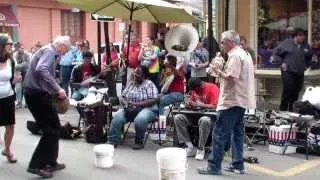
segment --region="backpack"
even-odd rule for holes
[[[77,128],[71,126],[71,125],[68,121],[66,124],[61,127],[60,136],[61,138],[66,139],[74,139],[80,137],[81,133],[81,130]]]
[[[106,118],[105,114],[105,110],[103,106],[99,106],[84,112],[86,113],[84,115],[86,127],[85,128],[85,138],[88,143],[103,143],[107,141],[107,130],[105,126],[106,124],[105,120]]]
[[[294,112],[304,115],[312,115],[317,119],[319,119],[320,117],[320,110],[319,110],[308,101],[298,101],[294,103],[293,108],[293,112]]]
[[[96,124],[90,124],[86,129],[85,134],[85,138],[88,143],[105,143],[107,140],[107,134],[105,128],[101,127],[100,127]]]
[[[64,139],[74,139],[80,137],[81,133],[81,132],[78,128],[72,127],[70,123],[68,121],[65,125],[61,126],[60,137]],[[32,134],[41,135],[44,133],[42,131],[36,122],[28,120],[27,123],[27,128]]]

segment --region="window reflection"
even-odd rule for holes
[[[308,4],[307,0],[298,0],[300,1],[292,0],[259,0],[258,19],[258,49],[259,61],[258,68],[278,68],[279,65],[270,63],[270,58],[272,54],[273,49],[282,41],[287,38],[290,38],[292,33],[295,28],[299,28],[304,29],[307,37],[308,23]]]

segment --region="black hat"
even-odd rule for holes
[[[172,66],[176,66],[177,62],[177,60],[176,56],[172,54],[168,54],[167,56],[166,54],[166,58],[164,63],[167,64],[168,63],[172,65]]]
[[[200,87],[202,83],[202,80],[199,78],[190,78],[189,83],[188,81],[190,89],[193,90],[194,90]]]

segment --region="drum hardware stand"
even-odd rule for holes
[[[267,91],[263,90],[258,96],[261,96],[263,101],[262,107],[263,111],[263,116],[259,116],[258,118],[260,119],[258,121],[259,127],[257,127],[257,129],[253,134],[251,138],[245,133],[246,135],[247,147],[249,151],[255,150],[254,149],[252,146],[253,142],[254,144],[255,137],[260,133],[258,132],[262,130],[262,133],[264,145],[266,145],[267,138],[266,125],[266,120],[267,116],[266,115],[267,111],[266,106],[266,100],[267,96],[268,96],[272,95],[265,92]],[[254,116],[257,117],[256,115]],[[258,113],[254,113],[256,114]]]

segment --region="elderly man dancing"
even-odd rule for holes
[[[65,90],[59,86],[55,79],[55,69],[57,62],[57,57],[67,53],[71,45],[69,36],[59,36],[51,43],[41,48],[33,55],[32,60],[26,75],[24,83],[26,103],[36,122],[43,132],[43,134],[33,154],[27,170],[30,173],[36,174],[44,178],[51,178],[53,171],[64,169],[65,165],[57,162],[59,147],[60,128],[61,127],[56,108],[53,106],[52,102],[53,96],[57,96],[60,98],[67,98]]]

